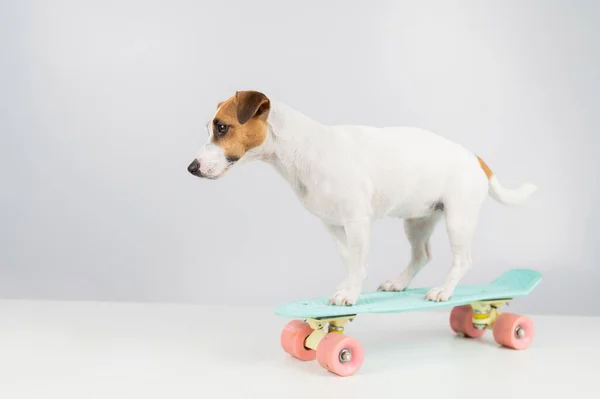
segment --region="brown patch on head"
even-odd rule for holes
[[[479,162],[481,167],[485,173],[488,179],[488,180],[492,178],[493,173],[489,167],[487,165],[481,158],[477,156],[477,158]]]
[[[232,161],[240,158],[249,150],[258,146],[264,142],[267,132],[267,117],[270,110],[270,100],[263,94],[256,91],[240,91],[234,96],[218,105],[218,111],[213,121],[213,137],[212,141],[223,149],[227,158]],[[222,126],[226,126],[225,130]]]

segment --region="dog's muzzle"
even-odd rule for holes
[[[200,168],[200,162],[196,159],[194,159],[190,164],[187,169],[189,173],[193,174],[191,175],[199,176]]]

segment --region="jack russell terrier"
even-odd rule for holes
[[[259,159],[271,165],[290,185],[305,208],[320,218],[333,238],[345,269],[345,277],[329,301],[331,305],[353,305],[357,303],[367,272],[367,258],[372,220],[388,216],[403,219],[405,232],[411,247],[411,257],[405,269],[394,278],[383,283],[378,289],[385,291],[404,291],[420,270],[431,258],[429,240],[437,222],[444,217],[453,256],[452,265],[443,284],[429,291],[424,298],[433,301],[448,301],[455,288],[472,264],[470,247],[481,207],[488,194],[502,204],[516,204],[528,198],[537,187],[527,183],[516,189],[505,189],[483,160],[461,146],[433,133],[412,127],[388,127],[382,128],[346,125],[329,126],[321,124],[284,104],[273,101],[258,91],[239,91],[232,97],[218,104],[216,112],[207,125],[209,138],[188,167],[190,173],[201,178],[218,179],[234,166]]]

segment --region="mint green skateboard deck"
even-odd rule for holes
[[[425,301],[425,294],[432,288],[412,288],[399,292],[377,292],[363,293],[355,306],[334,306],[328,304],[329,297],[301,300],[283,304],[275,308],[275,313],[280,316],[291,318],[309,318],[330,317],[371,313],[390,313],[416,311],[444,307],[458,306],[480,301],[507,299],[511,299],[528,295],[538,284],[541,280],[541,274],[533,270],[525,269],[514,269],[506,272],[489,284],[483,285],[461,285],[457,286],[450,300],[442,302]]]
[[[528,295],[541,281],[541,274],[531,269],[516,269],[506,272],[490,283],[483,285],[458,285],[449,301],[435,302],[426,300],[425,295],[431,288],[411,288],[401,292],[377,292],[363,293],[355,306],[337,306],[328,304],[329,297],[324,297],[295,301],[283,304],[275,308],[275,313],[280,316],[294,319],[287,324],[281,332],[280,343],[285,352],[298,359],[305,361],[316,360],[325,369],[340,376],[351,376],[359,370],[364,358],[364,351],[359,341],[344,334],[344,330],[348,322],[354,320],[359,314],[397,313],[448,307],[453,308],[450,314],[450,326],[453,331],[470,338],[479,338],[488,330],[492,330],[495,341],[502,346],[518,350],[527,349],[532,342],[535,332],[533,322],[528,317],[511,313],[499,313],[499,308],[516,298]]]

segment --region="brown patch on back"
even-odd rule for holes
[[[489,167],[487,165],[481,158],[477,156],[477,158],[479,162],[481,167],[485,173],[488,179],[488,180],[492,178],[493,173]]]
[[[267,132],[267,118],[270,108],[270,103],[268,99],[264,94],[254,91],[246,91],[244,92],[237,92],[236,95],[223,102],[219,103],[218,111],[214,119],[229,126],[229,130],[223,137],[219,137],[213,127],[213,142],[221,147],[225,153],[226,157],[231,160],[236,160],[240,158],[249,150],[258,146],[264,142]]]

